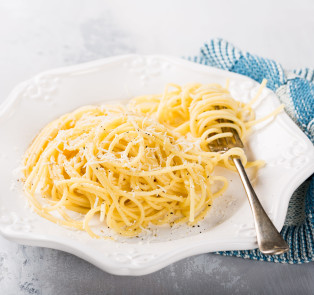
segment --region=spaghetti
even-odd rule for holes
[[[252,125],[257,122],[250,103],[246,104],[235,101],[227,89],[217,84],[202,85],[194,84],[183,86],[169,84],[163,94],[143,96],[132,99],[127,107],[106,105],[102,106],[87,106],[65,115],[47,125],[38,135],[25,154],[23,162],[25,179],[24,189],[35,211],[52,222],[86,231],[91,237],[100,238],[90,226],[90,220],[96,215],[102,223],[121,235],[130,237],[138,235],[151,224],[160,225],[186,222],[192,226],[205,217],[211,206],[214,199],[219,196],[226,190],[228,183],[224,177],[211,175],[216,165],[222,165],[229,169],[234,169],[229,159],[230,155],[240,157],[244,165],[262,166],[261,160],[249,164],[242,149],[234,148],[223,154],[209,151],[208,144],[218,138],[232,136],[231,133],[220,131],[224,126],[236,129],[242,140],[246,139]],[[71,211],[81,213],[82,217],[79,221],[70,216]],[[221,183],[218,190],[213,189],[214,183]],[[228,120],[228,123],[220,123],[221,119]]]

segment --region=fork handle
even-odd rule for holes
[[[286,252],[290,249],[287,244],[275,227],[263,208],[251,184],[244,168],[240,159],[235,157],[232,158],[239,174],[247,195],[252,211],[256,230],[257,236],[257,240],[260,251],[264,254],[271,255],[276,255],[281,254]]]

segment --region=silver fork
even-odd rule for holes
[[[253,215],[257,237],[257,242],[260,250],[263,254],[272,255],[278,255],[286,252],[290,249],[287,244],[275,227],[263,208],[252,186],[241,161],[239,157],[231,157],[234,163],[246,192]],[[231,132],[234,137],[218,139],[209,144],[210,150],[214,152],[225,152],[234,147],[244,148],[243,144],[236,130],[232,128],[222,127],[222,132]],[[228,121],[224,120],[218,120],[222,123]]]

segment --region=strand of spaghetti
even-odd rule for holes
[[[100,206],[97,207],[92,209],[86,214],[83,224],[83,226],[86,232],[92,237],[98,239],[102,238],[114,240],[113,239],[112,237],[100,236],[96,234],[91,230],[89,226],[89,222],[95,214],[97,212],[101,210]]]
[[[267,80],[265,79],[264,78],[256,94],[244,107],[244,109],[248,109],[249,108],[257,101],[261,94],[267,83]]]
[[[250,127],[257,124],[262,122],[270,118],[272,118],[278,114],[284,109],[284,105],[281,105],[273,111],[267,115],[259,119],[252,121],[246,123],[246,126],[249,127]]]

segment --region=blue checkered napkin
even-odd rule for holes
[[[289,71],[284,70],[280,64],[272,60],[262,58],[240,50],[224,40],[218,39],[214,39],[204,45],[201,49],[200,55],[189,58],[189,60],[206,65],[213,66],[218,68],[245,75],[260,83],[265,78],[268,80],[267,87],[274,91],[285,106],[286,111],[314,144],[314,70],[306,68]],[[290,246],[290,252],[280,255],[267,256],[262,254],[258,249],[254,250],[217,252],[226,256],[234,256],[264,261],[268,261],[293,264],[314,261],[314,175],[313,175],[299,187],[293,195],[290,201],[286,221],[281,233]]]

